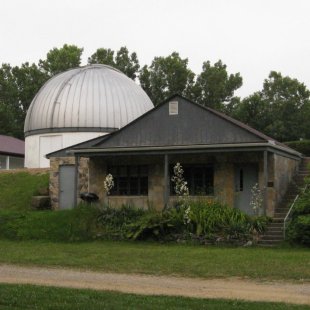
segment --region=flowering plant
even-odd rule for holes
[[[250,207],[251,206],[253,210],[255,215],[260,215],[261,212],[260,212],[263,206],[263,195],[262,191],[259,187],[258,183],[256,183],[252,188],[251,190],[252,196],[250,203]]]
[[[191,213],[191,209],[189,205],[187,203],[187,199],[186,199],[189,195],[189,190],[186,182],[183,176],[184,171],[180,163],[178,163],[173,167],[174,174],[171,179],[171,180],[174,184],[174,189],[177,195],[178,196],[183,198],[178,198],[180,206],[186,208],[184,212],[183,221],[185,225],[190,224],[191,220],[190,217]]]
[[[111,190],[114,186],[114,182],[113,177],[111,174],[108,174],[105,179],[104,182],[104,188],[108,195],[109,195],[109,194]]]
[[[171,180],[174,184],[174,188],[177,195],[180,196],[188,196],[189,194],[189,190],[187,186],[187,182],[185,180],[183,176],[184,171],[180,163],[178,163],[173,167],[174,174],[171,179]]]

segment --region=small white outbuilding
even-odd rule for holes
[[[119,129],[153,108],[153,104],[142,88],[120,71],[110,66],[96,64],[69,70],[53,77],[44,84],[33,100],[27,112],[24,129],[25,137],[25,167],[32,168],[38,168],[49,167],[49,160],[45,158],[46,154],[114,131]]]

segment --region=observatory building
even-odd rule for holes
[[[96,64],[69,70],[53,77],[45,83],[33,100],[28,110],[24,126],[25,140],[25,168],[38,168],[49,167],[49,160],[45,158],[46,154],[114,131],[119,129],[153,108],[153,104],[142,88],[120,71],[110,66]]]

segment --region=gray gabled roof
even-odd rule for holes
[[[25,142],[19,139],[9,136],[4,135],[0,135],[0,153],[3,154],[10,154],[24,157],[25,151]]]
[[[267,145],[273,147],[278,146],[282,151],[292,153],[298,157],[300,154],[284,145],[256,130],[222,113],[195,103],[181,96],[177,95],[168,99],[160,105],[151,110],[119,130],[110,134],[109,136],[103,139],[99,139],[88,145],[82,143],[78,146],[70,148],[72,151],[79,153],[93,151],[98,151],[107,152],[112,150],[118,152],[135,149],[136,150],[145,150],[171,148],[178,149],[187,148],[185,149],[194,148],[215,147],[219,148],[239,146],[250,146]],[[169,103],[172,101],[178,101],[178,115],[169,115]]]

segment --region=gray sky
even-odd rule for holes
[[[212,63],[220,59],[227,65],[230,73],[240,72],[244,83],[238,94],[243,97],[261,89],[263,81],[272,69],[304,82],[310,89],[310,41],[309,37],[310,27],[310,0],[305,0],[0,0],[0,63],[20,64],[27,61],[37,63],[39,59],[44,59],[48,51],[54,47],[60,47],[66,43],[84,47],[83,64],[87,63],[87,58],[98,48],[103,47],[117,50],[122,46],[127,46],[130,52],[136,51],[141,65],[150,64],[154,56],[166,56],[175,51],[179,52],[182,58],[189,58],[189,67],[196,73],[200,73],[203,61],[210,60]]]

